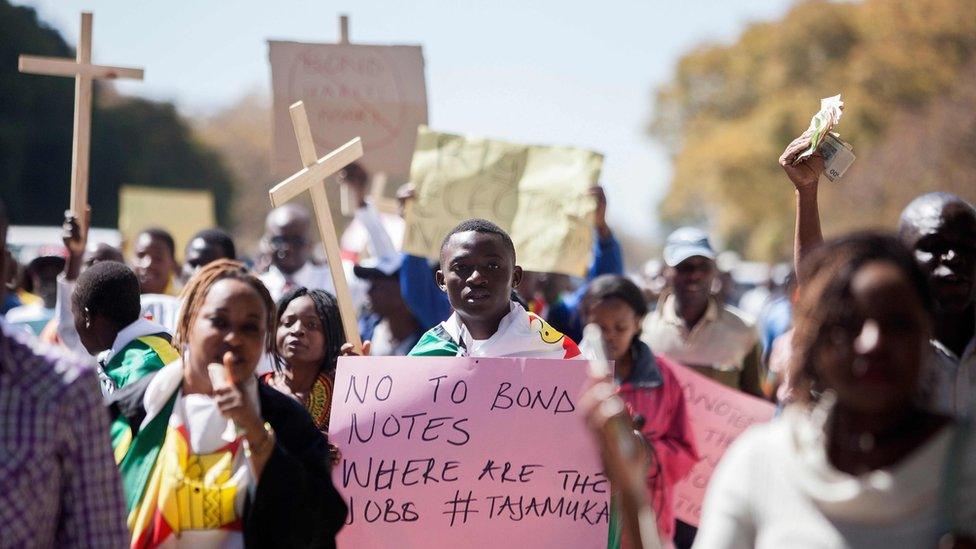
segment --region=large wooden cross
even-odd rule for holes
[[[81,15],[81,25],[75,60],[49,57],[23,55],[19,56],[19,71],[25,73],[61,76],[73,76],[75,81],[74,117],[73,134],[70,208],[81,224],[85,224],[85,210],[87,205],[92,98],[92,84],[94,79],[132,78],[138,80],[143,80],[144,71],[140,68],[130,68],[95,65],[91,63],[92,29],[92,14],[84,11]],[[88,227],[82,226],[83,232]]]
[[[361,157],[363,153],[361,138],[357,137],[321,158],[318,158],[303,101],[299,101],[290,106],[289,110],[298,143],[303,169],[273,187],[269,192],[271,203],[276,208],[306,190],[310,191],[315,214],[321,238],[324,245],[335,289],[342,322],[347,340],[361,353],[362,343],[358,328],[356,315],[342,265],[338,240],[325,188],[325,179]]]

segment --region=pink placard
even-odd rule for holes
[[[349,517],[337,540],[340,548],[369,547],[605,547],[609,515],[609,488],[592,438],[576,405],[586,382],[585,361],[528,359],[352,357],[339,359],[330,426],[330,440],[339,447],[343,458],[333,471],[334,482],[350,507]]]
[[[680,365],[676,365],[673,371],[684,392],[685,402],[701,459],[686,477],[676,485],[674,503],[677,518],[687,523],[697,526],[700,520],[702,503],[708,482],[721,457],[732,442],[751,424],[769,421],[773,416],[775,407],[768,402],[727,387]]]

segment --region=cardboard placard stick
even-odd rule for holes
[[[385,197],[385,190],[388,180],[386,172],[378,172],[372,176],[370,194],[372,203],[378,212],[391,215],[399,215],[399,204],[397,200]]]
[[[269,192],[271,202],[274,208],[283,204],[306,190],[310,191],[317,223],[328,261],[336,292],[341,318],[347,341],[353,345],[357,352],[362,352],[362,344],[358,328],[356,315],[342,265],[338,239],[329,206],[325,188],[325,180],[363,155],[362,141],[358,136],[322,158],[318,158],[303,101],[297,101],[289,109],[304,168],[272,188]]]
[[[340,211],[344,217],[353,217],[358,204],[354,206],[351,194],[349,189],[346,185],[342,185],[340,189]],[[348,15],[343,14],[339,16],[339,36],[338,43],[348,45],[349,43],[349,19]]]
[[[75,60],[40,56],[19,55],[19,71],[23,73],[62,76],[71,76],[75,78],[74,121],[73,126],[70,210],[77,216],[82,233],[87,231],[85,211],[87,206],[89,171],[89,161],[93,79],[102,79],[129,78],[142,81],[144,73],[143,69],[93,65],[91,61],[92,37],[92,13],[84,11],[81,15],[81,26]]]

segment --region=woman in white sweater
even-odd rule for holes
[[[795,311],[792,368],[796,400],[776,421],[749,429],[728,449],[711,480],[705,499],[702,520],[695,547],[708,548],[770,547],[817,548],[975,547],[976,533],[976,437],[969,423],[959,423],[924,410],[918,403],[917,390],[930,329],[930,305],[927,282],[910,253],[892,236],[864,232],[826,243],[806,257],[800,269],[801,294]]]

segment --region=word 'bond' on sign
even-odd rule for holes
[[[339,447],[342,458],[334,470],[334,479],[351,510],[339,539],[340,545],[418,547],[453,544],[495,546],[500,535],[514,544],[537,547],[598,546],[607,542],[610,486],[576,404],[585,384],[585,370],[578,361],[526,359],[357,357],[341,359],[335,383],[330,440]]]

